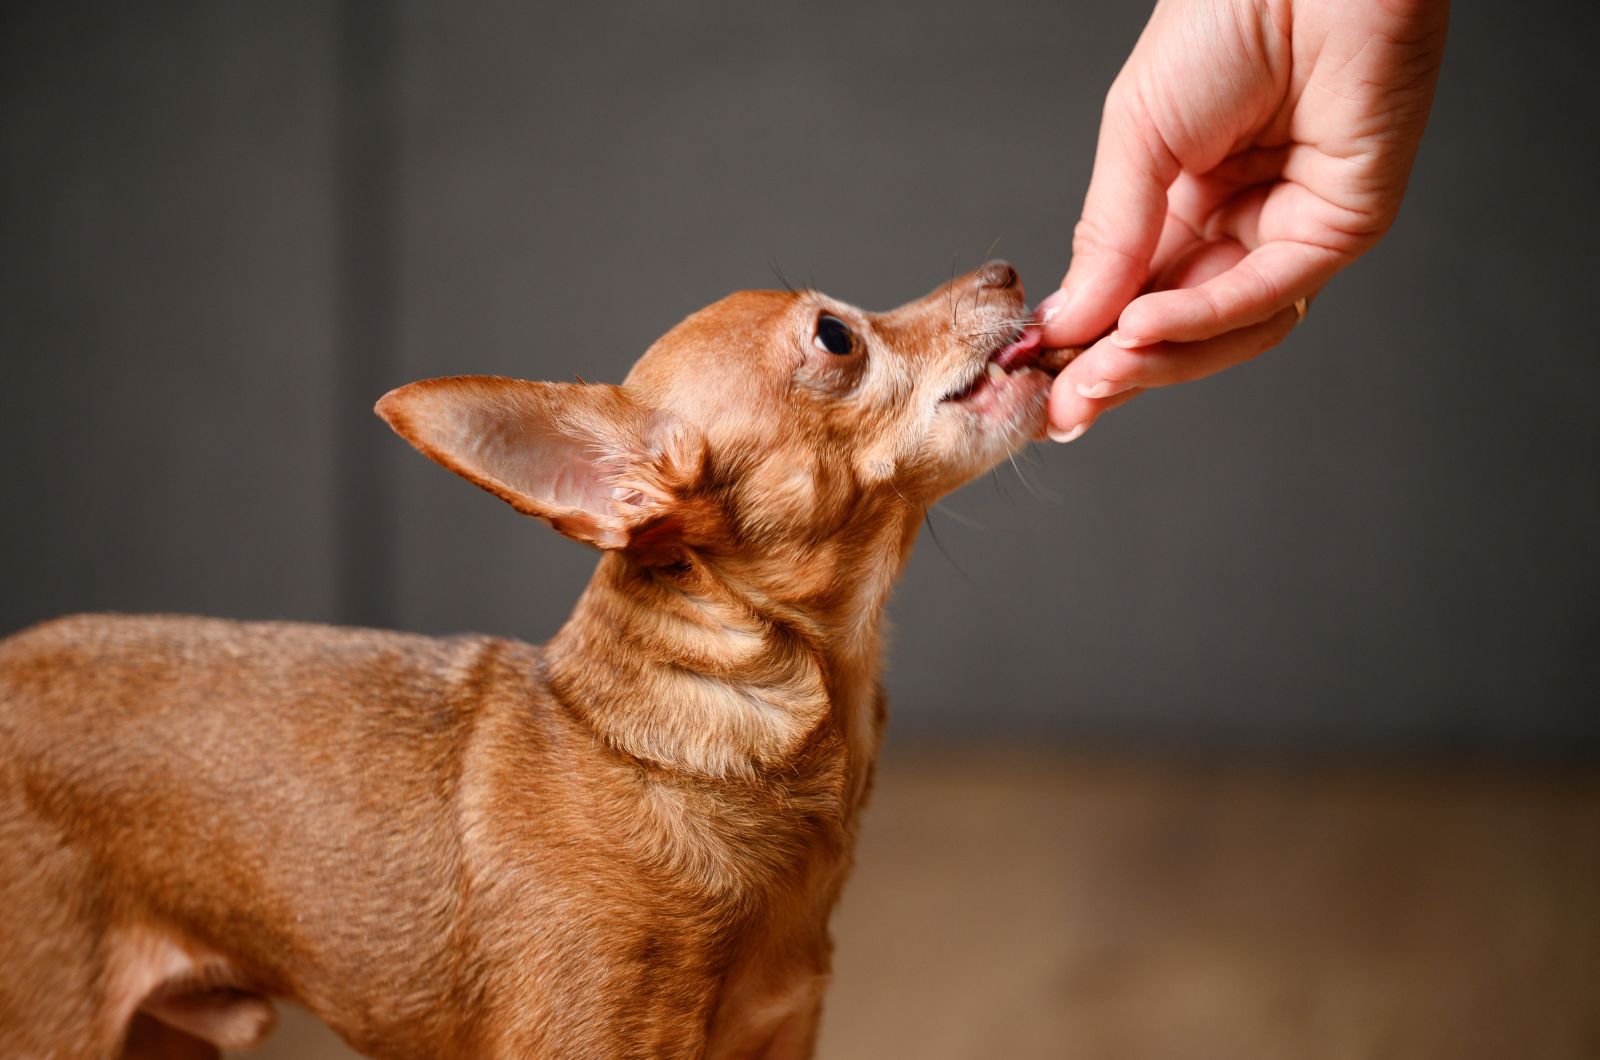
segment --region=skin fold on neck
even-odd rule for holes
[[[865,526],[771,559],[714,561],[697,556],[675,568],[643,567],[619,552],[605,555],[568,622],[545,648],[551,691],[612,746],[655,767],[711,779],[748,782],[778,773],[792,776],[818,744],[841,739],[848,749],[839,796],[851,810],[865,791],[881,725],[878,685],[885,601],[914,541],[920,512],[882,511]]]

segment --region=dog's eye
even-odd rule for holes
[[[819,350],[836,355],[845,355],[851,353],[853,346],[853,335],[849,327],[841,320],[831,315],[824,314],[818,320],[813,343]]]

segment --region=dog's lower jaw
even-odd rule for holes
[[[940,470],[933,478],[933,496],[946,494],[985,474],[1045,434],[1051,377],[1040,370],[1024,367],[995,381],[987,378],[973,394],[959,400],[942,400],[937,406],[924,443],[931,455],[928,461]]]

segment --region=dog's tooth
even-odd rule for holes
[[[997,363],[991,360],[987,365],[987,372],[990,380],[997,383],[1003,380],[1006,376],[1006,371]]]

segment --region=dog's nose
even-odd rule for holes
[[[1007,289],[1016,286],[1019,281],[1018,273],[1008,261],[997,259],[991,261],[980,267],[976,274],[979,285],[990,288]]]

